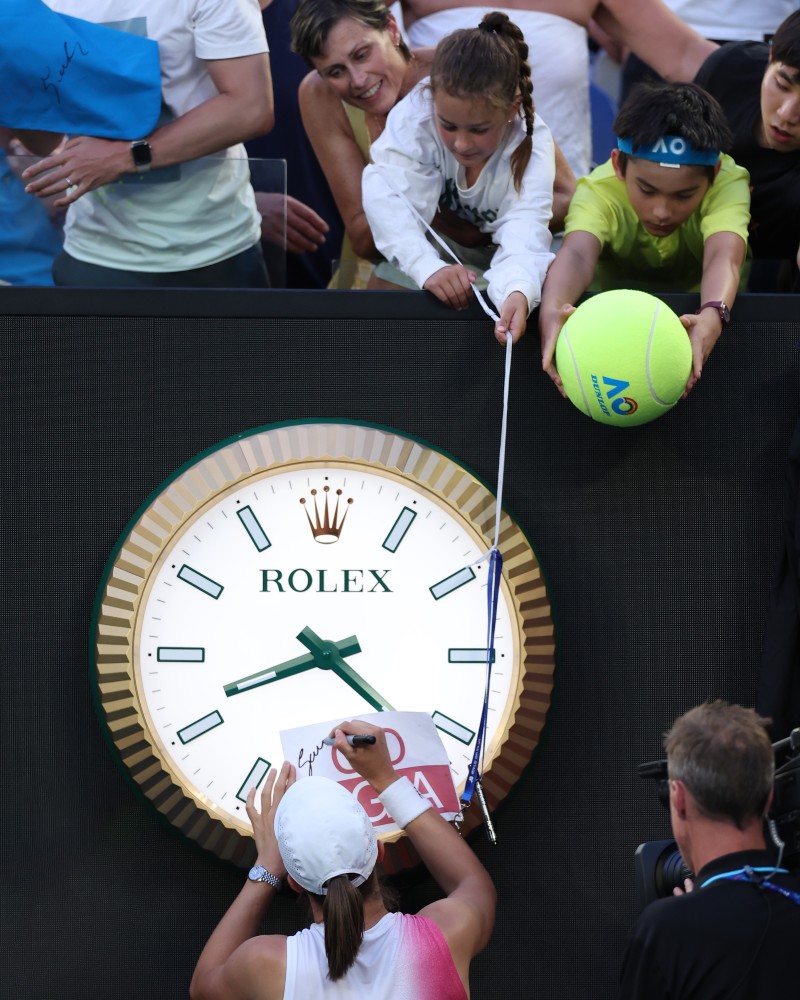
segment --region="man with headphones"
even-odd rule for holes
[[[750,709],[716,700],[699,706],[678,718],[665,738],[673,835],[686,865],[697,875],[684,893],[650,903],[640,915],[623,961],[620,996],[625,1000],[720,1000],[724,998],[797,1000],[799,978],[796,942],[800,941],[800,880],[781,865],[780,855],[766,847],[763,824],[773,799],[774,753],[766,728],[767,721]]]

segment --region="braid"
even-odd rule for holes
[[[510,160],[513,174],[515,189],[519,192],[524,174],[531,157],[534,120],[533,84],[530,64],[528,60],[529,50],[521,30],[509,20],[507,33],[509,40],[515,43],[519,61],[519,91],[521,98],[521,113],[525,121],[526,135],[514,151]]]

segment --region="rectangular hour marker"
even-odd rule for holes
[[[224,589],[222,585],[184,564],[179,571],[177,575],[179,579],[183,581],[215,599],[218,599]]]
[[[204,662],[205,656],[205,651],[204,647],[157,647],[157,658],[158,662],[191,662],[200,663]]]
[[[271,766],[270,762],[259,756],[248,774],[236,795],[239,800],[246,802],[248,794],[251,788],[256,787],[261,783],[268,772]]]
[[[487,657],[487,648],[450,648],[448,651],[448,663],[486,663]],[[495,663],[495,650],[493,649],[491,655],[491,662]]]
[[[415,511],[408,507],[404,507],[383,543],[383,547],[391,552],[395,552],[403,540],[410,527],[417,515]]]
[[[210,731],[225,722],[219,711],[216,710],[186,726],[179,730],[177,734],[181,742],[185,744]]]
[[[437,728],[450,735],[464,744],[469,745],[474,738],[475,732],[462,725],[451,718],[438,711],[432,712],[432,718]]]
[[[236,512],[241,522],[254,544],[257,550],[261,552],[270,547],[271,543],[250,506],[247,506]]]
[[[435,599],[438,600],[464,585],[474,579],[476,574],[471,567],[465,567],[428,588]]]

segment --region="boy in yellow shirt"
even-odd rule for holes
[[[613,127],[619,142],[609,161],[579,181],[567,215],[564,241],[545,278],[539,315],[543,366],[563,394],[553,357],[561,327],[586,289],[638,288],[653,292],[700,291],[700,310],[680,317],[692,343],[693,367],[685,390],[689,391],[700,376],[703,365],[726,324],[739,284],[746,253],[750,198],[748,173],[722,151],[731,141],[730,132],[718,102],[695,84],[656,84],[639,86],[622,106]]]

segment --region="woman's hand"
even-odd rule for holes
[[[78,136],[63,142],[53,153],[27,168],[21,176],[26,183],[26,192],[42,198],[57,196],[54,205],[58,207],[67,207],[84,194],[116,180],[125,173],[134,173],[129,143],[83,136]]]
[[[329,227],[325,220],[306,204],[292,197],[276,193],[256,192],[256,204],[261,216],[261,238],[293,253],[314,252],[325,242]]]
[[[448,265],[438,270],[425,281],[423,288],[431,292],[441,301],[453,308],[459,310],[464,310],[468,307],[473,297],[472,286],[477,277],[475,273],[460,265]]]
[[[335,748],[378,794],[395,781],[398,777],[392,764],[384,730],[377,726],[357,720],[343,722],[330,735],[335,738]],[[372,746],[358,747],[351,747],[346,740],[347,734],[352,735],[362,734],[375,736],[375,742]]]
[[[465,247],[472,248],[482,246],[489,246],[493,243],[491,234],[482,232],[478,226],[464,219],[451,209],[444,207],[440,203],[431,225],[437,232]]]
[[[286,870],[279,852],[274,828],[275,814],[279,804],[288,788],[296,782],[296,767],[285,761],[280,771],[270,769],[260,795],[260,809],[255,808],[256,788],[252,788],[248,794],[246,805],[246,811],[252,825],[257,851],[257,864],[261,865],[278,878],[286,878]]]

